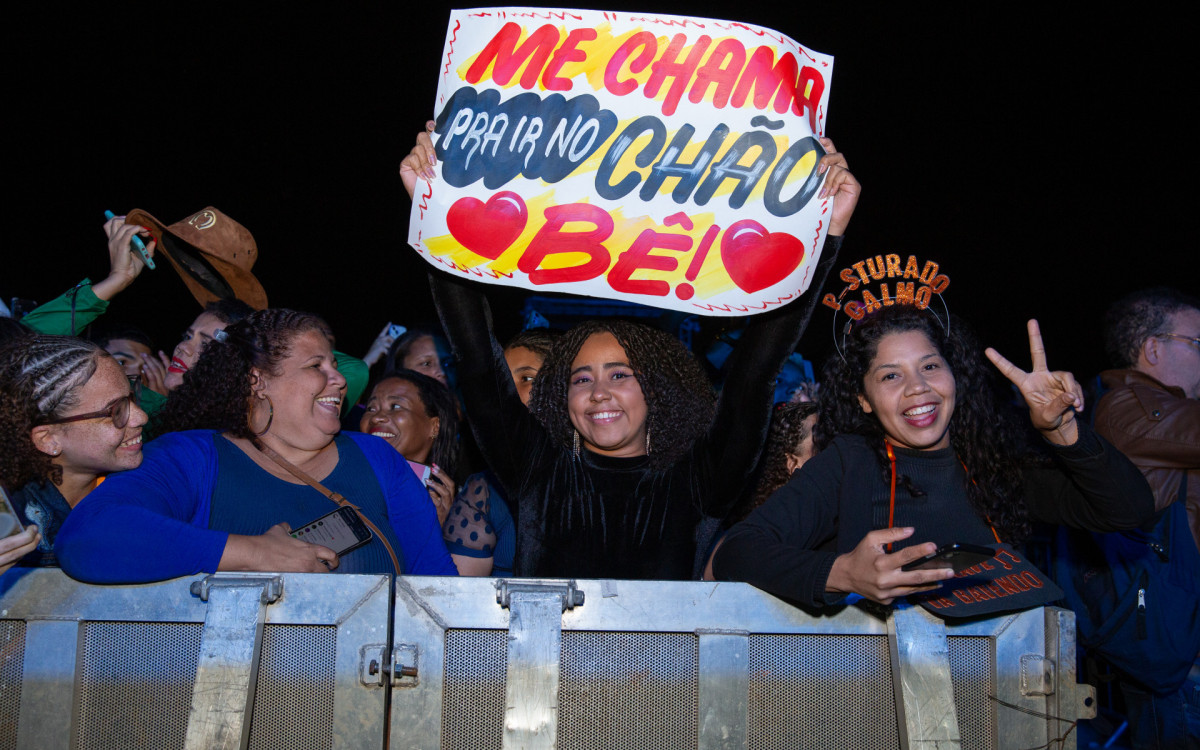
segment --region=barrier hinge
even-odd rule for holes
[[[193,581],[190,586],[190,592],[204,602],[209,602],[210,593],[214,587],[233,588],[262,588],[261,603],[266,604],[272,604],[282,597],[284,584],[282,575],[268,576],[257,574],[219,573],[206,576],[202,579]]]
[[[525,593],[532,594],[546,594],[559,595],[563,612],[578,606],[583,606],[585,598],[584,593],[578,586],[575,580],[542,582],[502,579],[494,583],[497,591],[496,601],[503,608],[510,608],[512,595]]]

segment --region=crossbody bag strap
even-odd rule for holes
[[[320,492],[338,505],[351,508],[383,544],[392,562],[396,575],[401,575],[401,571],[397,556],[386,537],[370,519],[365,516],[360,509],[340,494],[329,489],[288,461],[268,446],[255,441],[251,444],[263,454],[294,476]]]

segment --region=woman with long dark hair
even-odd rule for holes
[[[899,305],[881,309],[853,327],[839,356],[831,358],[823,374],[817,434],[818,454],[782,489],[729,534],[713,562],[717,579],[742,580],[806,605],[819,607],[839,602],[849,592],[881,602],[934,589],[955,572],[945,568],[904,571],[902,567],[950,543],[1018,543],[1028,536],[1032,520],[1105,531],[1138,526],[1153,512],[1152,500],[1140,471],[1075,417],[1084,407],[1082,391],[1069,372],[1049,372],[1036,320],[1028,327],[1034,369],[1026,373],[989,348],[986,355],[1021,392],[1049,459],[1038,460],[1024,441],[1024,430],[1000,400],[974,338],[959,319],[938,320],[930,311]]]
[[[818,170],[827,176],[821,196],[834,196],[828,238],[807,298],[753,319],[733,356],[728,384],[718,402],[698,363],[676,339],[646,326],[618,321],[590,321],[570,331],[557,342],[536,377],[528,410],[522,405],[490,328],[490,310],[478,289],[442,275],[433,276],[434,298],[458,365],[458,379],[479,447],[503,486],[517,526],[517,575],[678,580],[698,577],[709,534],[749,480],[766,436],[776,375],[804,329],[857,201],[860,187],[828,139]],[[435,154],[425,133],[400,168],[411,197],[418,175],[425,176]]]
[[[413,370],[401,369],[384,376],[371,390],[359,427],[361,432],[382,438],[408,461],[429,466],[431,474],[426,485],[438,515],[439,522],[444,522],[454,498],[457,484],[460,480],[457,404],[452,393],[442,382]]]

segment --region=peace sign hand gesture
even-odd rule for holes
[[[1063,371],[1048,371],[1045,352],[1037,320],[1029,320],[1028,328],[1032,366],[1030,373],[1023,371],[992,348],[985,349],[986,356],[1020,391],[1028,406],[1033,424],[1052,443],[1062,446],[1073,445],[1078,439],[1078,426],[1075,421],[1075,414],[1084,410],[1084,401],[1082,389],[1071,373]]]

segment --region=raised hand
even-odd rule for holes
[[[170,365],[170,360],[164,352],[160,350],[157,355],[147,354],[142,355],[142,385],[166,397],[168,391],[165,382],[167,369]]]
[[[130,285],[145,267],[143,261],[132,249],[131,245],[133,236],[138,233],[148,239],[151,234],[142,227],[126,224],[123,216],[117,216],[103,224],[107,240],[110,263],[110,272],[106,278],[91,288],[98,299],[109,300]],[[153,257],[156,243],[152,238],[146,244],[147,254]]]
[[[861,192],[861,185],[848,170],[848,164],[843,153],[837,152],[831,138],[819,138],[820,142],[827,152],[818,165],[818,174],[828,173],[825,183],[818,194],[818,198],[835,197],[830,222],[829,235],[838,236],[843,235],[854,211]]]
[[[907,571],[900,569],[905,565],[933,553],[938,548],[931,542],[911,546],[894,553],[886,552],[887,544],[910,537],[914,532],[913,527],[883,529],[869,532],[851,552],[839,556],[835,561],[827,580],[826,589],[833,592],[856,593],[882,604],[889,604],[896,598],[936,589],[941,581],[955,576],[952,569],[934,569]]]
[[[399,171],[402,181],[410,199],[414,196],[416,184],[419,177],[431,181],[435,176],[433,166],[436,162],[435,150],[430,134],[434,132],[435,126],[435,121],[428,121],[424,132],[418,134],[416,144],[410,152],[400,163]]]
[[[1036,428],[1052,443],[1063,446],[1074,444],[1078,439],[1078,426],[1075,420],[1075,414],[1084,410],[1083,390],[1069,371],[1048,371],[1044,348],[1038,322],[1032,319],[1028,323],[1028,332],[1032,365],[1031,371],[1025,372],[990,347],[985,350],[986,356],[1020,391],[1029,408],[1031,420]]]

